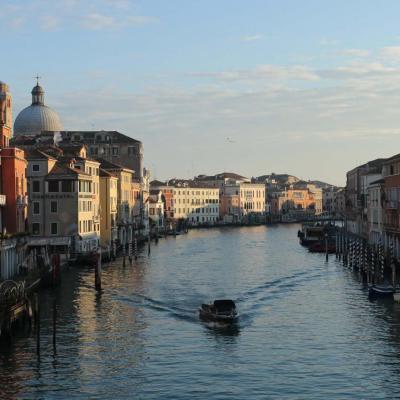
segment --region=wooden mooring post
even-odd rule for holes
[[[36,337],[36,352],[38,357],[40,358],[40,306],[38,296],[36,292],[34,297],[35,305],[35,317]]]
[[[100,247],[93,258],[94,260],[95,281],[95,289],[100,292],[102,288],[101,279],[101,261],[102,263],[101,256],[101,250]]]
[[[138,257],[137,239],[137,235],[135,233],[134,240],[134,257],[136,261]]]
[[[128,249],[128,258],[131,265],[132,263],[132,238],[129,242]]]
[[[55,355],[56,353],[56,335],[57,317],[57,306],[56,299],[54,296],[53,305],[53,351]]]
[[[112,242],[112,253],[113,261],[117,260],[116,259],[117,251],[116,241],[115,238]]]

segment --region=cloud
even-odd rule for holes
[[[323,46],[336,46],[338,43],[338,41],[334,39],[322,38],[319,42],[320,45]]]
[[[382,48],[381,53],[382,57],[390,61],[400,61],[400,46],[388,46]]]
[[[158,22],[158,19],[154,17],[140,16],[127,16],[123,18],[117,18],[110,16],[104,15],[97,13],[92,13],[82,18],[81,23],[81,27],[91,30],[113,29],[117,29],[129,26],[140,26],[151,23]]]
[[[14,17],[7,19],[6,24],[4,25],[6,25],[12,29],[17,30],[18,30],[23,27],[26,22],[26,20],[25,18],[21,16],[22,17]]]
[[[107,28],[116,28],[118,25],[117,21],[113,17],[100,14],[96,13],[92,13],[82,18],[81,25],[85,28],[92,30],[97,30]]]
[[[281,84],[281,82],[290,81],[314,81],[319,80],[318,74],[310,68],[303,65],[285,66],[265,64],[266,65],[260,65],[252,69],[242,70],[233,70],[214,72],[202,72],[192,73],[191,76],[203,78],[208,78],[223,82],[240,82],[257,84],[261,81],[274,85]]]
[[[60,19],[57,17],[50,15],[49,15],[41,18],[41,29],[47,31],[52,31],[58,28],[60,24]]]
[[[251,42],[259,40],[263,38],[265,36],[261,34],[255,34],[253,35],[247,35],[242,37],[241,40],[244,42]]]
[[[48,0],[26,0],[23,5],[7,4],[3,5],[4,13],[0,13],[0,30],[6,28],[11,28],[15,30],[35,30],[38,28],[45,31],[51,31],[55,30],[61,26],[66,29],[72,30],[78,27],[90,30],[107,30],[122,29],[132,27],[137,27],[152,23],[158,22],[158,18],[152,16],[136,15],[133,2],[128,0],[89,0],[85,1],[71,0],[60,0],[56,1]]]
[[[137,26],[159,22],[159,19],[155,17],[143,16],[128,16],[126,19],[126,25]]]
[[[369,50],[363,49],[347,49],[342,52],[343,55],[360,58],[368,57],[371,53]]]

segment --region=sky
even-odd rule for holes
[[[30,93],[38,73],[46,93],[45,102],[59,113],[64,130],[117,130],[143,142],[145,151],[145,163],[156,179],[220,173],[224,170],[250,177],[272,173],[289,173],[304,179],[317,179],[344,186],[347,171],[372,159],[392,156],[400,151],[400,1],[337,0],[333,2],[306,0],[131,0],[0,0],[0,32],[1,36],[0,79],[9,85],[14,100],[14,117],[32,101]]]

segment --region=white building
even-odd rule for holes
[[[214,224],[219,220],[219,189],[210,187],[201,187],[193,185],[193,186],[172,187],[172,203],[175,220],[186,219],[191,225]]]
[[[384,226],[384,213],[382,201],[382,194],[384,190],[384,179],[380,179],[370,183],[368,187],[368,227],[369,225],[368,233],[368,237],[369,243],[373,244],[377,244],[381,243],[382,239],[382,235]]]

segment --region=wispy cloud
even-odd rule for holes
[[[98,13],[92,13],[82,18],[81,22],[81,26],[87,29],[96,30],[98,30],[106,28],[115,28],[119,26],[119,24],[115,18],[110,16],[103,15]]]
[[[104,15],[97,13],[92,13],[82,18],[81,23],[81,27],[91,30],[113,29],[117,29],[129,26],[141,26],[146,24],[158,22],[158,18],[143,16],[127,16],[123,18],[117,18],[110,16]]]
[[[336,46],[338,43],[338,41],[334,39],[325,38],[321,38],[323,39],[320,39],[319,44],[322,46]]]
[[[251,42],[263,39],[264,37],[264,35],[260,34],[255,34],[253,35],[247,35],[242,37],[241,40],[241,41],[246,42]]]
[[[26,0],[23,6],[10,3],[2,6],[4,13],[0,13],[0,29],[3,27],[9,27],[15,30],[39,29],[47,31],[53,31],[60,27],[68,29],[74,29],[78,27],[90,30],[106,30],[121,29],[131,27],[137,27],[153,23],[158,22],[158,18],[153,16],[137,15],[132,1],[128,0],[90,0],[83,2],[76,0],[59,0],[55,2],[48,0],[34,1],[36,0]]]
[[[370,56],[371,54],[370,50],[362,49],[347,49],[342,52],[342,54],[347,56],[359,58],[364,58]]]
[[[50,15],[46,15],[48,16],[43,16],[41,19],[41,23],[40,25],[42,30],[48,31],[52,31],[56,29],[60,26],[60,19],[57,17]]]
[[[240,70],[234,70],[211,72],[196,72],[191,74],[191,76],[214,79],[218,81],[233,82],[244,82],[257,84],[261,81],[268,82],[275,85],[279,81],[315,81],[319,79],[319,75],[315,71],[308,67],[303,65],[285,66],[265,64],[266,65],[260,65],[252,69]]]

